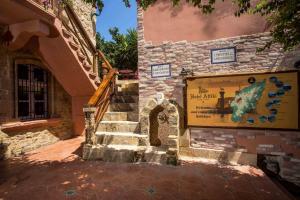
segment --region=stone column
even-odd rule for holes
[[[96,107],[85,106],[83,109],[83,111],[85,115],[85,133],[86,139],[85,141],[86,145],[93,145],[95,142],[95,131],[96,125],[95,123]]]

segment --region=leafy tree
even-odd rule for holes
[[[300,44],[300,0],[259,0],[255,1],[251,0],[230,0],[238,7],[234,14],[238,17],[246,13],[251,14],[258,14],[262,16],[266,17],[272,26],[271,31],[272,40],[266,44],[262,50],[270,47],[273,43],[278,43],[282,45],[285,51],[290,50],[296,47]],[[205,14],[212,13],[215,9],[215,4],[218,0],[209,0],[205,1],[201,0],[184,0],[187,2],[198,8]],[[159,0],[136,0],[143,9],[147,9],[151,5]],[[102,10],[104,5],[102,0],[84,0],[84,1],[93,3],[100,11]],[[179,4],[182,0],[169,0],[175,6]],[[123,0],[126,6],[130,6],[129,0]],[[220,2],[225,0],[219,0]]]
[[[99,13],[101,13],[103,9],[104,5],[103,0],[82,0],[88,3],[94,4],[93,5],[94,7],[98,9]],[[130,7],[130,5],[129,0],[122,0],[124,3],[126,7]]]
[[[120,34],[118,28],[114,27],[114,28],[109,29],[109,31],[112,37],[112,41],[107,41],[99,34],[101,33],[97,33],[96,38],[96,48],[102,51],[106,56],[109,61],[112,65],[113,66],[119,69],[132,69],[134,72],[137,68],[138,55],[137,46],[137,31],[134,29],[128,29],[126,34]]]

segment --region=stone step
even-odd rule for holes
[[[79,49],[79,45],[74,42],[70,40],[69,43],[69,44],[73,50],[77,51]]]
[[[84,61],[83,64],[84,69],[87,71],[93,70],[92,69],[92,65],[91,65],[86,61]]]
[[[146,145],[147,140],[147,136],[145,135],[141,135],[136,133],[128,132],[96,132],[96,140],[97,144],[106,145],[127,145],[142,146]]]
[[[86,56],[79,50],[77,50],[77,55],[79,59],[83,64],[86,59]]]
[[[126,96],[133,95],[138,96],[139,94],[139,92],[137,91],[127,91],[123,92],[125,91],[119,91],[119,89],[116,93],[116,95],[121,96]]]
[[[72,35],[73,34],[64,28],[62,28],[62,32],[65,38],[70,38]]]
[[[112,102],[115,103],[138,103],[139,96],[135,95],[129,95],[117,96],[117,95],[113,97]]]
[[[102,132],[130,132],[139,133],[140,131],[140,127],[139,122],[125,121],[101,121],[98,126],[97,129],[97,131]]]
[[[108,111],[119,112],[138,112],[138,103],[111,103],[109,106],[109,107]]]
[[[167,155],[166,151],[158,151],[152,152],[154,151],[147,152],[147,150],[144,154],[143,160],[144,162],[160,164],[167,164]]]
[[[117,85],[121,85],[132,84],[139,84],[139,80],[117,80]]]
[[[97,159],[98,160],[102,160],[108,162],[124,162],[129,163],[136,162],[138,153],[136,152],[141,152],[145,151],[146,147],[144,146],[123,145],[95,145],[91,147],[89,146],[84,146],[83,149],[83,159],[89,160],[93,160]]]
[[[90,71],[89,74],[89,78],[93,80],[95,80],[97,78],[97,74],[93,72]]]
[[[95,84],[98,88],[100,86],[101,82],[99,78],[100,77],[96,77],[94,81]]]
[[[72,35],[71,40],[78,45],[80,45],[78,38],[74,35]]]
[[[133,83],[131,84],[123,84],[118,86],[118,91],[126,93],[128,92],[130,93],[134,92],[132,93],[138,93],[139,89],[139,87],[138,83]]]
[[[177,165],[178,163],[176,155],[177,149],[175,148],[169,148],[166,146],[161,146],[157,147],[153,146],[148,146],[146,150],[145,152],[144,150],[142,157],[142,161],[145,162],[161,164],[166,164]]]
[[[102,120],[105,121],[133,121],[137,122],[138,120],[138,114],[133,112],[106,112]]]

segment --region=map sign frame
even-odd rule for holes
[[[300,71],[294,71],[272,72],[244,74],[224,75],[212,76],[190,77],[185,78],[185,84],[186,84],[184,97],[185,125],[188,127],[199,127],[208,128],[217,127],[221,128],[256,129],[293,130],[300,130],[300,120],[299,116],[300,110],[299,104],[300,100],[299,93],[300,95]]]

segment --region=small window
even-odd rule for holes
[[[17,116],[22,120],[42,119],[48,117],[48,87],[47,72],[41,68],[35,65],[25,64],[18,64],[17,67],[16,79],[17,85],[16,90],[17,88]]]

